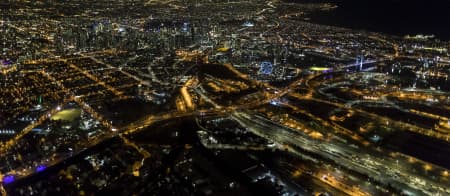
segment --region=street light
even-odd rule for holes
[[[446,170],[442,172],[442,176],[447,177],[449,176],[449,172]]]

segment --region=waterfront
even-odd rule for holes
[[[367,0],[363,1],[353,0],[334,0],[338,8],[326,11],[321,11],[310,14],[311,22],[328,25],[378,32],[400,36],[421,34],[428,35],[434,35],[438,38],[444,40],[450,40],[450,29],[444,27],[450,23],[450,16],[447,10],[450,9],[450,3],[447,1],[439,1],[435,0],[430,3],[425,4],[416,0],[412,1],[402,0],[397,1],[381,0]]]

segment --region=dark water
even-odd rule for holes
[[[402,36],[405,35],[425,34],[429,35],[433,34],[438,38],[444,40],[450,40],[450,0],[320,0],[316,2],[331,2],[336,4],[340,7],[331,11],[322,11],[314,13],[310,16],[312,22],[322,24],[370,31]],[[300,3],[311,0],[296,0]]]

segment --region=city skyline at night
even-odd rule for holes
[[[450,33],[448,28],[450,4],[442,1],[371,0],[367,1],[345,0],[149,0],[38,0],[34,1],[8,0],[0,3],[0,195],[315,195],[354,195],[358,196],[411,195],[450,195],[450,81]]]

